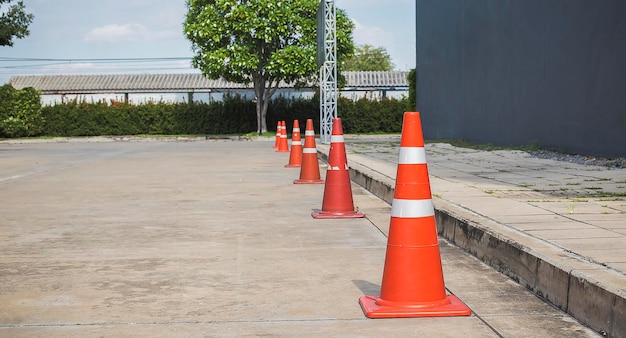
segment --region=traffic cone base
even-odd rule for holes
[[[324,180],[318,179],[298,179],[293,181],[294,184],[323,184],[325,183]]]
[[[363,296],[359,298],[359,302],[363,311],[368,318],[401,318],[424,317],[471,316],[471,310],[461,301],[455,295],[447,295],[444,300],[432,303],[428,303],[422,304],[410,302],[392,302],[383,300],[377,297],[367,296]]]
[[[311,214],[313,218],[318,219],[344,218],[362,218],[366,215],[360,211],[325,211],[317,209],[314,209]]]

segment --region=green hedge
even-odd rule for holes
[[[417,110],[417,80],[418,82],[417,76],[417,72],[415,68],[412,68],[407,75],[407,79],[409,83],[409,92],[407,104],[407,111],[413,112]]]
[[[279,96],[271,101],[268,107],[267,118],[267,126],[268,130],[276,132],[277,121],[285,120],[288,133],[291,133],[294,120],[298,120],[302,131],[304,131],[307,119],[312,119],[314,124],[314,128],[318,129],[320,117],[319,108],[319,97],[315,96],[311,99],[292,99]]]
[[[31,88],[18,91],[9,86],[3,86],[0,91],[0,137],[45,136],[96,136],[100,135],[175,134],[243,134],[257,131],[255,103],[237,96],[226,96],[223,101],[207,103],[176,103],[152,102],[136,105],[113,101],[109,102],[104,101],[92,103],[73,101],[55,105],[41,107],[38,93]],[[402,116],[407,106],[408,100],[383,99],[379,101],[363,99],[355,101],[340,97],[338,104],[338,116],[342,118],[344,133],[376,133],[401,132]],[[288,133],[292,129],[294,119],[298,120],[303,129],[308,118],[313,119],[315,129],[319,130],[319,96],[308,99],[295,99],[278,96],[272,100],[268,108],[267,125],[269,131],[275,131],[278,120],[286,120]]]
[[[42,117],[41,108],[40,93],[31,87],[17,90],[8,84],[0,87],[0,137],[13,137],[36,136],[41,134],[44,123],[44,119]]]
[[[345,133],[350,133],[354,134],[363,133],[381,133],[400,132],[402,128],[402,124],[403,114],[407,105],[405,99],[401,100],[389,99],[384,98],[379,101],[363,99],[354,102],[345,98],[341,98],[338,103],[338,115],[342,120],[342,125]]]
[[[223,102],[201,103],[178,103],[150,102],[139,105],[113,102],[111,105],[105,102],[91,103],[73,101],[68,103],[43,107],[43,112],[46,122],[43,134],[49,136],[84,136],[109,135],[164,134],[227,134],[246,133],[256,128],[255,108],[252,102],[235,97],[226,97]]]
[[[342,120],[343,133],[395,133],[401,131],[403,114],[408,106],[408,98],[400,100],[383,98],[379,101],[364,99],[356,101],[341,97],[338,101],[337,114]],[[306,119],[313,119],[315,131],[319,130],[320,113],[319,109],[319,99],[316,95],[313,99],[288,99],[280,98],[273,100],[268,109],[268,129],[275,131],[277,121],[282,120],[286,121],[288,131],[290,131],[294,119],[298,119],[302,129],[305,125]]]

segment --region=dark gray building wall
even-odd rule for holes
[[[421,112],[425,139],[449,138],[501,145],[527,145],[537,142],[540,146],[572,153],[611,157],[626,156],[626,0],[416,0],[417,108]]]

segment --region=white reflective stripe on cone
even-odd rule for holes
[[[399,160],[398,164],[426,164],[426,158],[425,149],[422,147],[400,147]]]
[[[293,128],[293,132],[300,132],[300,128]]]
[[[336,171],[341,170],[339,166],[330,166],[329,164],[328,169],[329,170],[334,170]],[[345,167],[343,170],[347,170],[349,169],[347,164],[346,162]]]
[[[302,145],[301,141],[292,141],[292,146],[295,145]]]
[[[432,199],[419,200],[393,199],[392,204],[391,217],[410,218],[416,218],[423,217],[434,216],[434,208],[433,204]]]
[[[315,132],[310,130],[306,130],[305,132],[305,136],[315,136]]]
[[[317,153],[316,148],[303,148],[303,153],[312,153],[316,154]]]
[[[344,138],[343,135],[332,135],[331,138],[330,142],[333,143],[342,143],[344,142]]]

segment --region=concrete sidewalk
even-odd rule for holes
[[[317,220],[310,216],[311,209],[321,207],[324,185],[293,185],[300,171],[284,167],[290,154],[273,151],[273,141],[115,142],[75,142],[67,140],[62,143],[0,143],[0,336],[15,337],[164,336],[196,337],[211,336],[281,336],[402,337],[421,336],[460,337],[594,337],[595,333],[474,257],[442,240],[440,244],[446,286],[474,311],[470,317],[391,319],[365,319],[357,301],[361,295],[379,295],[391,206],[358,186],[353,184],[354,204],[367,214],[365,219]],[[445,196],[438,181],[434,190]]]
[[[614,337],[626,337],[626,170],[576,164],[551,160],[533,158],[523,151],[482,151],[455,147],[441,142],[426,145],[428,164],[440,235],[484,261],[596,330]],[[352,179],[391,204],[399,149],[399,137],[348,136],[346,144]],[[318,149],[324,156],[328,151],[328,145],[320,145]]]

